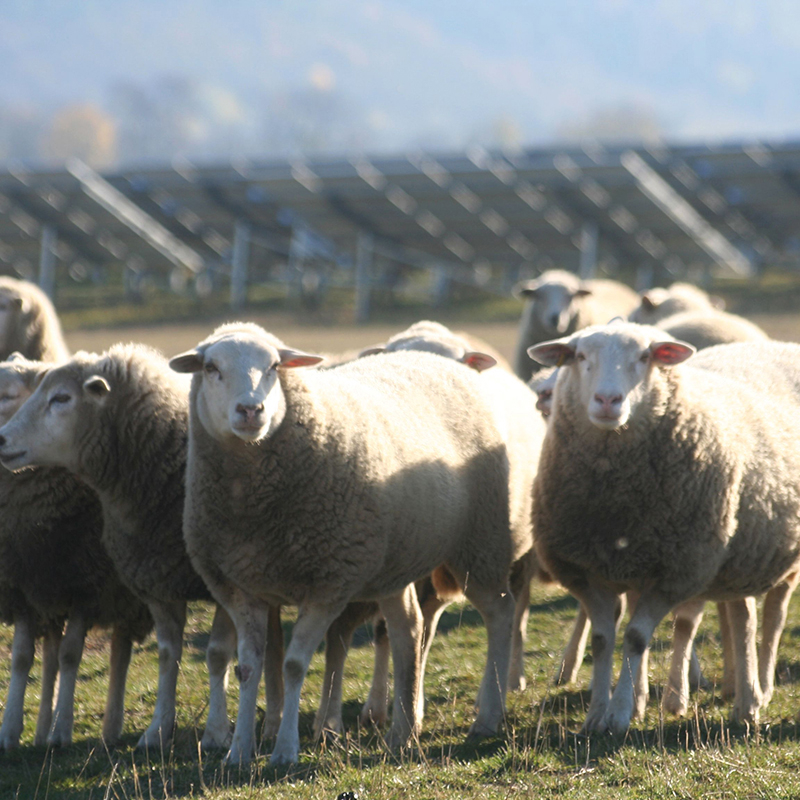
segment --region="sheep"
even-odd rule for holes
[[[710,310],[712,311],[687,311],[674,314],[657,322],[657,327],[669,333],[672,337],[689,343],[699,350],[719,344],[747,341],[765,340],[769,337],[759,326],[742,317],[723,311]]]
[[[133,641],[142,641],[153,625],[147,609],[121,584],[101,542],[102,511],[96,494],[63,468],[41,468],[16,474],[0,471],[0,619],[14,626],[11,679],[0,735],[0,750],[17,747],[23,726],[24,695],[34,653],[35,638],[43,636],[42,688],[34,744],[66,745],[72,741],[74,693],[86,631],[95,625],[112,626],[109,688],[102,733],[105,743],[115,743],[122,731],[126,675]],[[26,359],[16,353],[0,366],[0,424],[7,422],[28,396],[49,365]],[[53,706],[56,676],[60,672],[55,716]],[[65,619],[68,625],[62,639],[62,630]]]
[[[643,292],[639,298],[637,307],[629,314],[628,320],[642,324],[654,325],[667,318],[679,313],[690,312],[706,312],[720,311],[724,310],[724,303],[720,298],[709,296],[706,292],[691,284],[680,282],[676,282],[667,288],[656,287]]]
[[[28,359],[51,362],[60,362],[66,360],[69,354],[64,341],[60,323],[52,303],[45,293],[34,284],[0,275],[0,360],[6,360],[12,352],[19,352]]]
[[[183,542],[182,529],[188,417],[188,382],[172,372],[161,354],[142,345],[116,344],[103,355],[79,353],[70,361],[47,372],[32,395],[5,426],[0,438],[0,461],[14,472],[32,465],[67,467],[98,493],[104,514],[103,543],[122,580],[148,607],[154,618],[159,649],[159,677],[157,701],[152,721],[139,740],[139,748],[159,748],[171,738],[175,717],[175,695],[188,599],[211,599],[204,582],[192,567]],[[226,670],[235,650],[235,630],[224,611],[217,609],[207,653],[211,689],[208,718],[202,742],[204,747],[226,747],[230,730],[225,704]]]
[[[456,360],[480,372],[496,365],[510,372],[510,365],[496,350],[478,338],[464,332],[456,333],[438,322],[423,320],[415,323],[405,330],[393,336],[383,345],[378,345],[361,350],[360,357],[386,352],[395,352],[405,350],[416,350],[433,353]]]
[[[628,315],[639,304],[639,297],[633,290],[621,283],[609,280],[581,280],[575,275],[563,270],[547,270],[535,280],[519,283],[515,289],[515,294],[531,301],[523,311],[514,361],[514,370],[518,377],[527,382],[540,367],[528,356],[527,349],[536,343],[575,331],[596,323],[604,323],[619,315]]]
[[[511,371],[507,361],[488,344],[464,332],[455,333],[437,321],[421,320],[391,337],[385,344],[373,346],[362,351],[360,357],[407,350],[429,352],[452,359],[481,372],[498,364],[507,371]],[[331,625],[326,635],[326,664],[321,704],[315,719],[315,733],[318,737],[324,731],[340,732],[343,728],[341,717],[342,677],[345,658],[356,627],[377,614],[378,604],[356,603]],[[512,589],[516,602],[515,623],[508,688],[512,690],[523,690],[526,685],[523,662],[523,649],[527,626],[530,577],[535,571],[532,549],[512,571]],[[440,616],[449,603],[461,598],[461,594],[453,580],[444,574],[440,567],[431,578],[417,582],[416,588],[423,618],[422,672],[424,668]],[[387,717],[389,642],[384,623],[379,620],[375,627],[375,661],[373,682],[360,716],[362,724],[372,723],[382,725]]]
[[[633,713],[633,681],[655,626],[671,608],[680,607],[684,623],[675,630],[688,643],[693,639],[705,599],[724,600],[734,642],[736,678],[735,718],[754,723],[771,691],[774,654],[783,621],[773,622],[756,667],[754,595],[771,590],[770,612],[780,617],[797,579],[800,544],[800,421],[800,345],[765,341],[722,345],[699,352],[691,364],[681,365],[696,352],[690,345],[671,339],[657,328],[622,322],[612,325],[590,327],[571,336],[531,347],[531,356],[546,365],[561,365],[551,415],[534,486],[534,520],[537,552],[547,568],[583,603],[592,620],[594,668],[592,697],[584,730],[624,732]],[[623,665],[615,693],[609,702],[614,635],[614,605],[620,591],[634,590],[640,594],[623,639]],[[688,649],[684,647],[680,693],[685,694]]]
[[[320,358],[291,350],[254,324],[223,325],[197,347],[170,360],[173,370],[194,373],[190,402],[190,430],[184,534],[193,563],[236,623],[239,645],[240,702],[228,762],[245,763],[253,754],[255,706],[266,603],[287,602],[301,607],[282,670],[286,687],[283,716],[271,758],[273,765],[297,761],[299,694],[312,653],[330,624],[351,601],[378,600],[390,632],[396,687],[389,745],[402,746],[420,727],[420,611],[412,583],[444,563],[485,619],[488,636],[488,655],[471,736],[494,733],[502,720],[514,610],[507,580],[511,563],[530,548],[530,500],[531,452],[538,448],[539,435],[532,394],[510,375],[507,382],[490,381],[457,364],[428,353],[402,352],[353,362],[330,371],[296,369],[317,363]]]

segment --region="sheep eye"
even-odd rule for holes
[[[582,362],[586,360],[586,356],[582,353],[577,353],[576,355],[576,359],[578,362]]]
[[[206,374],[211,375],[218,373],[219,371],[216,366],[213,362],[209,362],[204,365],[204,370]]]
[[[71,397],[69,394],[63,393],[59,393],[50,398],[49,405],[64,404],[70,401]]]
[[[650,355],[649,351],[645,351],[641,356],[639,360],[641,361],[639,362],[645,363],[649,361]]]

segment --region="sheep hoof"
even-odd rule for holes
[[[380,728],[385,727],[388,717],[387,709],[365,704],[360,714],[359,719],[360,724],[365,727],[373,725]]]
[[[341,717],[332,717],[324,718],[317,716],[314,723],[314,735],[316,739],[320,739],[324,737],[328,740],[338,738],[343,733],[344,727]]]
[[[510,691],[525,691],[527,685],[527,681],[524,675],[520,675],[518,676],[513,676],[509,678],[508,689]]]
[[[270,718],[269,716],[265,717],[262,729],[262,739],[271,741],[276,738],[280,727],[281,717],[279,714],[276,718]]]
[[[53,731],[47,738],[47,745],[52,748],[65,747],[71,745],[72,739],[71,731],[59,732],[61,731]]]
[[[155,751],[168,746],[171,736],[162,736],[162,730],[157,727],[153,728],[148,728],[141,736],[137,744],[137,749],[142,750],[148,750]]]
[[[8,731],[0,731],[0,751],[9,751],[17,748],[19,744],[20,733],[15,733]],[[43,744],[44,742],[38,743]]]
[[[497,733],[497,729],[477,720],[472,724],[468,733],[467,740],[469,742],[476,742],[482,739],[493,736]]]
[[[688,705],[687,698],[678,691],[668,686],[666,686],[662,700],[662,708],[665,712],[681,716],[685,716],[688,709]]]
[[[201,740],[201,747],[204,752],[226,749],[230,747],[232,732],[229,728],[223,736],[216,732],[211,733],[207,728]]]
[[[234,741],[223,760],[223,764],[228,768],[241,768],[249,765],[251,760],[251,755],[248,748],[241,748],[238,743]]]
[[[299,748],[293,748],[289,747],[285,748],[279,748],[276,746],[270,757],[270,765],[274,767],[288,766],[297,763],[299,755]]]

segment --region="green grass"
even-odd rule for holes
[[[344,687],[346,735],[338,741],[319,743],[312,740],[311,726],[321,684],[323,659],[316,654],[304,689],[301,710],[301,760],[292,770],[275,770],[268,765],[268,742],[249,769],[223,769],[220,754],[200,754],[198,744],[206,714],[205,647],[210,620],[209,608],[199,604],[192,609],[180,679],[177,731],[164,752],[139,753],[134,746],[154,710],[158,656],[152,638],[136,649],[129,677],[124,740],[109,752],[98,739],[107,680],[107,652],[104,634],[92,634],[87,645],[78,688],[74,745],[54,752],[31,744],[39,686],[38,663],[31,677],[22,747],[0,757],[0,798],[237,798],[336,798],[341,791],[355,790],[361,798],[585,798],[787,798],[800,796],[800,732],[795,718],[800,677],[800,609],[793,606],[781,644],[776,693],[757,731],[727,723],[730,705],[719,700],[716,688],[700,691],[686,720],[662,715],[656,700],[666,676],[671,634],[669,622],[657,629],[651,666],[651,699],[644,723],[635,723],[624,740],[579,734],[589,697],[590,664],[583,665],[577,686],[554,688],[551,681],[575,611],[575,602],[557,591],[534,587],[526,651],[527,690],[509,696],[505,733],[476,745],[464,743],[485,656],[485,636],[478,614],[470,606],[452,606],[445,614],[432,650],[426,680],[427,707],[423,735],[408,751],[398,754],[386,751],[378,731],[357,728],[358,713],[371,679],[372,652],[367,631],[359,631],[349,659]],[[712,683],[721,679],[722,669],[715,613],[710,607],[697,641],[704,673]],[[0,698],[7,691],[11,633],[0,630]],[[230,686],[229,709],[234,714],[238,687]]]

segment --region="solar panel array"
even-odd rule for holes
[[[309,261],[327,263],[356,278],[355,264],[366,243],[387,258],[422,267],[439,267],[497,288],[496,276],[508,281],[555,266],[576,270],[598,267],[608,275],[643,270],[657,276],[709,273],[750,277],[766,266],[800,268],[800,143],[760,143],[699,146],[545,148],[504,154],[475,148],[463,153],[277,161],[246,161],[206,166],[177,161],[166,168],[132,168],[100,176],[78,162],[63,170],[43,171],[17,165],[0,174],[0,272],[36,279],[48,258],[55,263],[57,287],[71,280],[101,279],[115,270],[174,277],[174,288],[187,286],[185,278],[213,276],[219,285],[229,279],[234,260],[255,280],[268,273],[286,275],[287,264],[300,274]],[[246,235],[247,245],[235,256],[235,239]]]

